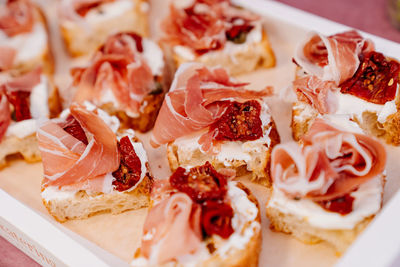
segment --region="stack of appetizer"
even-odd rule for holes
[[[260,17],[225,0],[172,1],[161,26],[163,34],[158,43],[148,37],[148,13],[151,5],[144,0],[62,0],[57,3],[60,14],[58,23],[70,56],[86,56],[86,64],[70,69],[71,84],[61,90],[73,96],[71,100],[61,103],[52,81],[53,63],[45,17],[39,7],[27,0],[8,0],[0,9],[0,167],[5,165],[10,155],[21,154],[27,162],[43,160],[43,176],[41,198],[49,213],[59,222],[75,219],[84,219],[99,213],[109,212],[115,214],[134,209],[149,207],[140,247],[136,252],[131,266],[257,266],[261,245],[261,216],[258,202],[249,189],[235,179],[248,175],[253,182],[263,185],[268,196],[266,211],[271,229],[290,234],[307,243],[327,241],[339,252],[343,253],[381,208],[386,176],[386,149],[376,136],[390,144],[399,145],[398,81],[400,66],[398,62],[375,51],[373,42],[352,31],[326,36],[312,32],[298,47],[293,59],[297,67],[293,88],[298,100],[293,105],[292,128],[295,141],[280,144],[279,134],[266,99],[275,93],[266,80],[264,90],[253,90],[248,83],[239,81],[231,76],[275,66],[275,58]],[[140,134],[149,131],[152,148],[164,146],[172,174],[167,180],[153,177],[148,154]]]

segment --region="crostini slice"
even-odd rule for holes
[[[252,172],[254,181],[266,185],[270,185],[269,170],[270,154],[272,147],[280,141],[279,136],[268,106],[263,98],[271,93],[272,87],[259,91],[245,89],[246,83],[241,83],[231,78],[223,68],[208,68],[198,63],[188,63],[183,65],[178,69],[169,92],[166,96],[159,113],[151,137],[151,144],[155,147],[168,143],[167,152],[170,166],[173,171],[179,166],[183,167],[201,165],[208,161],[218,169],[229,168],[236,171],[237,176]]]
[[[224,175],[216,171],[210,164],[206,164],[188,169],[178,168],[168,181],[158,181],[152,192],[152,203],[144,225],[141,247],[136,251],[134,260],[130,262],[132,266],[257,266],[261,245],[261,224],[259,207],[256,199],[244,185],[235,181],[228,181]]]
[[[133,130],[121,130],[118,118],[109,115],[88,102],[83,105],[73,103],[70,108],[63,112],[59,118],[42,122],[37,132],[39,147],[42,157],[44,172],[41,196],[44,204],[49,212],[57,221],[62,222],[72,219],[83,219],[100,212],[109,212],[116,214],[127,210],[136,209],[148,206],[152,179],[149,170],[147,155],[142,144],[137,138]]]
[[[339,253],[343,253],[381,209],[385,180],[386,150],[381,142],[364,134],[356,123],[338,120],[340,127],[330,121],[319,118],[312,124],[309,132],[301,139],[300,144],[293,142],[277,145],[272,152],[271,171],[273,182],[273,189],[266,206],[271,229],[291,234],[300,240],[307,243],[327,242]]]

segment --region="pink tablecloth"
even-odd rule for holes
[[[388,0],[276,0],[280,2],[326,18],[373,34],[393,41],[400,42],[400,31],[391,25],[388,18],[387,5]]]
[[[386,7],[387,0],[300,0],[278,0],[278,1],[309,12],[352,27],[398,42],[400,42],[400,31],[396,30],[389,22]],[[0,237],[0,266],[16,267],[19,266],[30,267],[39,265],[32,260],[5,240]]]

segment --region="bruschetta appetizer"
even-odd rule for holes
[[[148,36],[148,18],[149,4],[147,0],[59,0],[59,12],[60,16],[59,25],[67,49],[72,56],[77,56],[90,55],[100,46],[104,43],[108,36],[118,32],[133,31],[143,36]]]
[[[164,60],[162,51],[155,43],[148,39],[143,38],[134,33],[119,33],[109,37],[93,56],[91,60],[86,67],[72,69],[73,82],[69,91],[74,93],[73,99],[77,102],[90,101],[105,110],[111,115],[115,115],[121,120],[123,127],[146,132],[152,128],[163,100],[164,95],[168,88],[168,79],[165,70]]]
[[[168,181],[159,181],[152,191],[152,203],[144,224],[141,246],[137,251],[131,265],[136,267],[143,266],[245,266],[257,267],[261,245],[261,226],[260,213],[257,200],[246,187],[239,182],[227,180],[223,174],[217,172],[210,163],[195,167],[189,169],[179,168],[172,175]]]
[[[39,67],[25,74],[15,76],[15,73],[5,72],[0,72],[0,168],[5,166],[9,160],[9,156],[16,155],[21,155],[28,162],[40,161],[40,155],[35,135],[37,126],[37,120],[43,119],[58,115],[61,107],[57,90],[48,76],[42,73],[42,69]]]
[[[260,67],[267,68],[275,66],[275,57],[271,47],[260,17],[255,14],[232,5],[229,0],[216,1],[204,0],[183,1],[177,0],[173,0],[170,6],[170,10],[168,15],[161,24],[163,35],[161,42],[167,53],[169,60],[177,67],[186,62],[196,61],[204,64],[208,66],[221,66],[227,69],[231,75],[237,75],[252,71]]]
[[[141,142],[136,138],[133,130],[120,130],[120,124],[117,117],[109,115],[88,102],[83,105],[73,103],[68,110],[64,111],[59,118],[41,122],[37,135],[38,141],[43,163],[44,173],[41,196],[44,204],[49,212],[57,221],[62,222],[71,219],[83,219],[100,212],[120,213],[127,210],[140,208],[148,206],[152,179],[149,173],[147,155]]]
[[[231,78],[223,68],[208,68],[198,63],[186,63],[178,69],[171,87],[165,98],[156,121],[151,138],[151,144],[155,147],[168,143],[167,151],[169,163],[172,170],[182,167],[201,165],[208,161],[217,169],[229,168],[235,170],[237,176],[250,172],[256,182],[266,185],[270,184],[269,173],[270,152],[273,146],[279,142],[279,136],[268,106],[262,98],[269,95],[272,88],[259,91],[245,89],[246,83],[241,83]]]
[[[297,101],[293,107],[293,113],[292,126],[295,139],[306,133],[316,116],[326,114],[347,115],[348,119],[357,122],[362,129],[367,132],[381,138],[390,144],[400,145],[400,114],[398,110],[399,92],[398,88],[400,65],[396,60],[389,58],[379,52],[375,51],[372,41],[365,39],[355,31],[350,31],[328,36],[312,32],[297,48],[294,60],[298,66],[293,88],[297,95]]]
[[[377,140],[364,134],[356,123],[339,121],[342,125],[340,126],[319,118],[313,122],[308,133],[301,138],[300,144],[292,142],[277,145],[272,152],[271,171],[273,186],[272,192],[267,203],[267,216],[270,220],[272,229],[290,234],[307,243],[326,241],[335,248],[337,252],[343,253],[369,223],[381,208],[385,178],[386,152],[384,146]]]
[[[54,64],[49,41],[48,29],[45,17],[40,8],[29,0],[6,0],[0,6],[0,71],[9,70],[14,69],[22,73],[31,71],[38,66],[42,67],[43,71],[49,74],[53,73],[54,69]]]

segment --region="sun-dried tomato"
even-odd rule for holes
[[[321,201],[315,202],[325,209],[329,211],[338,213],[342,215],[345,215],[353,211],[353,204],[354,198],[349,194],[347,194],[343,196],[332,200],[326,201]]]
[[[124,136],[126,137],[121,138],[118,144],[119,153],[120,157],[120,165],[118,169],[111,174],[116,178],[113,182],[115,189],[119,191],[123,191],[127,190],[132,187],[140,180],[141,172],[141,163],[140,159],[137,155],[130,140],[128,136]]]
[[[71,135],[85,144],[88,145],[88,140],[86,135],[83,129],[78,121],[71,115],[69,115],[66,120],[66,121],[62,126],[64,130],[65,131]]]
[[[7,96],[8,100],[12,105],[14,107],[13,118],[16,121],[21,121],[29,119],[31,119],[30,106],[30,92],[22,91],[14,91],[16,92],[11,92],[7,93]]]
[[[249,21],[239,17],[234,17],[230,19],[230,23],[232,24],[231,28],[226,31],[226,36],[227,40],[231,41],[238,44],[244,43],[246,40],[247,34],[255,27],[249,23]]]
[[[370,102],[377,104],[383,104],[394,99],[395,98],[400,69],[400,64],[396,61],[385,58],[383,54],[373,51],[362,55],[360,65],[354,76],[341,84],[341,92],[350,94]]]
[[[223,202],[211,201],[205,201],[202,206],[202,211],[201,218],[202,228],[204,232],[208,237],[214,234],[218,235],[225,239],[229,237],[234,231],[232,227],[232,223],[231,223],[234,213],[232,207],[228,204]]]
[[[194,201],[199,203],[203,202],[207,200],[222,200],[227,192],[227,182],[226,177],[216,171],[208,161],[204,165],[192,168],[188,172],[183,168],[179,167],[172,175],[170,178],[170,183],[172,187],[180,191],[185,193],[191,197]]]
[[[258,139],[263,136],[262,126],[262,122],[260,118],[261,106],[259,102],[255,100],[251,100],[243,103],[235,102],[231,102],[227,109],[220,119],[210,126],[210,131],[218,130],[214,140],[222,141],[226,140],[233,141],[249,141]]]

